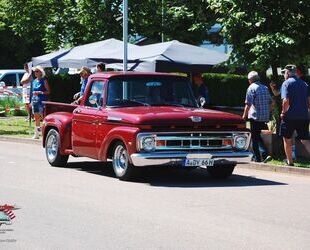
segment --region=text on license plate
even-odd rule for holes
[[[214,164],[214,159],[185,159],[185,166],[213,166]]]

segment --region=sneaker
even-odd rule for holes
[[[263,163],[265,163],[271,160],[272,160],[272,158],[269,154],[263,161]]]
[[[288,163],[287,159],[285,159],[284,162],[286,166],[294,166],[294,163]]]

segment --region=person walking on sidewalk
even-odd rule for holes
[[[292,152],[292,137],[295,129],[297,133],[296,139],[299,139],[304,146],[309,156],[310,154],[309,127],[310,97],[310,89],[308,85],[302,80],[296,76],[296,65],[286,65],[282,72],[284,75],[285,80],[282,85],[281,92],[282,104],[281,121],[280,130],[280,134],[283,138],[284,144],[284,148],[287,160],[287,165],[292,166],[294,165],[293,161]]]
[[[271,105],[272,100],[267,86],[263,85],[260,81],[259,74],[255,71],[251,71],[248,75],[248,80],[250,85],[247,90],[245,101],[245,106],[243,115],[243,119],[245,120],[249,119],[250,123],[250,127],[252,139],[252,145],[255,157],[255,162],[266,162],[272,158],[269,155],[267,149],[262,139],[261,134],[261,130],[268,130],[267,122],[269,121]],[[261,158],[260,148],[263,150]]]
[[[32,111],[34,115],[35,121],[35,133],[33,137],[33,139],[39,139],[39,137],[41,130],[40,124],[41,120],[41,117],[43,117],[44,110],[44,106],[43,101],[47,101],[47,95],[49,95],[50,91],[49,85],[45,77],[45,73],[44,69],[40,66],[36,66],[33,70],[35,74],[35,78],[32,82],[32,97],[31,99]]]

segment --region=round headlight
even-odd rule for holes
[[[240,150],[246,149],[247,141],[246,137],[242,136],[237,136],[235,139],[235,147],[238,149],[242,149]]]
[[[155,139],[152,137],[146,137],[142,139],[142,148],[146,151],[151,151],[155,149]]]

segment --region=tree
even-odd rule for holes
[[[0,51],[1,49],[0,58],[0,68],[22,68],[23,63],[30,60],[32,56],[36,53],[43,53],[43,48],[41,42],[34,41],[30,41],[19,35],[14,32],[10,27],[11,23],[4,8],[0,8]],[[0,5],[1,7],[5,6],[5,0],[0,0]]]
[[[37,56],[43,53],[42,47],[47,52],[55,50],[61,47],[70,47],[100,40],[107,39],[112,37],[122,39],[122,0],[65,0],[61,1],[55,0],[0,0],[2,8],[2,12],[5,17],[5,26],[8,32],[19,38],[22,45],[29,44],[31,53],[31,56]],[[214,24],[214,17],[213,13],[208,6],[207,0],[147,0],[143,1],[137,0],[129,0],[129,34],[133,37],[137,35],[146,37],[155,42],[161,41],[162,34],[165,41],[176,39],[185,42],[193,44],[200,44],[207,36],[207,28]]]
[[[308,43],[310,31],[310,2],[306,0],[295,1],[285,0],[272,1],[268,0],[250,0],[246,1],[236,0],[208,0],[210,6],[214,11],[217,16],[217,21],[223,26],[222,35],[226,37],[229,43],[233,45],[233,51],[231,57],[231,62],[256,68],[260,70],[264,70],[272,64],[274,71],[276,75],[275,67],[291,62],[298,63],[304,61],[305,56],[310,54],[310,47]]]
[[[129,15],[130,19],[130,25],[132,34],[138,34],[151,39],[156,42],[160,42],[163,34],[165,41],[176,40],[193,44],[199,44],[207,37],[207,28],[214,24],[215,18],[213,13],[209,8],[206,0],[177,0],[173,1],[165,0],[148,0],[144,1],[134,0],[130,0],[130,11]]]

